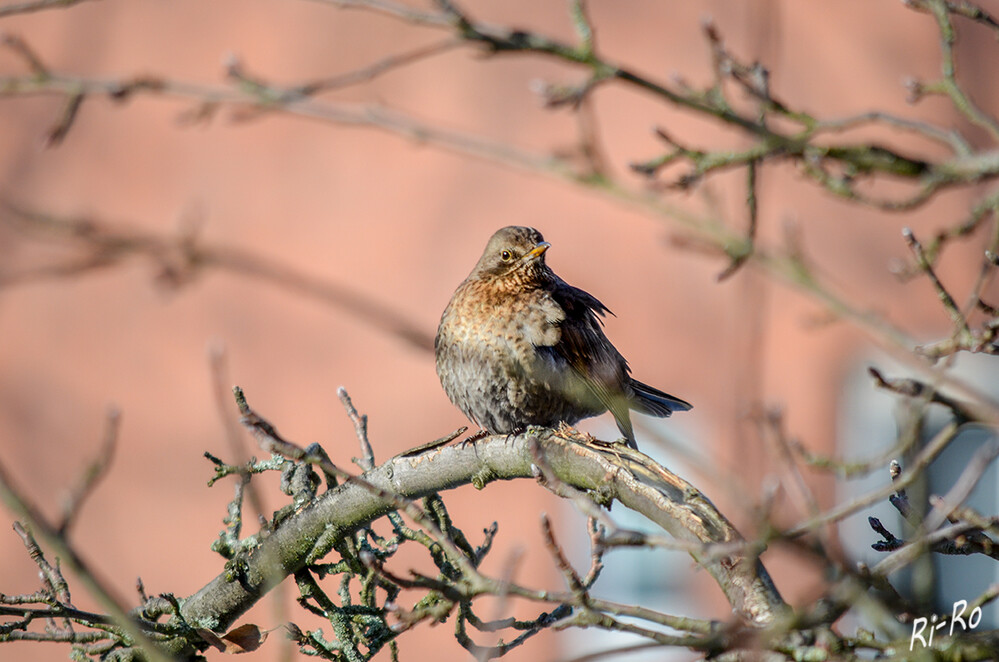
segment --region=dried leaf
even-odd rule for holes
[[[231,654],[235,654],[249,652],[257,650],[265,641],[270,631],[262,630],[257,626],[252,624],[246,624],[233,629],[221,638],[229,643],[225,652]]]
[[[226,654],[237,654],[255,651],[265,642],[270,631],[262,630],[254,624],[246,624],[233,629],[221,637],[208,629],[197,629],[198,634],[213,647]]]

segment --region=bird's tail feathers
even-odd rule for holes
[[[693,407],[690,403],[633,379],[629,382],[636,396],[630,403],[631,408],[638,412],[658,417],[669,417],[673,411],[687,411]]]

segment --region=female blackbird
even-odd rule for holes
[[[563,281],[545,264],[545,253],[550,246],[534,228],[510,226],[496,231],[474,269],[456,291],[442,316],[435,342],[437,372],[448,397],[470,419],[492,434],[509,434],[531,425],[553,427],[610,411],[629,446],[636,448],[629,410],[660,417],[691,409],[690,404],[631,378],[628,363],[604,335],[600,316],[610,311],[592,295]]]

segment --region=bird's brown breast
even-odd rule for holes
[[[467,416],[490,431],[504,433],[530,424],[553,425],[562,420],[575,421],[582,417],[573,411],[579,407],[566,400],[563,387],[565,366],[557,365],[541,348],[551,348],[560,341],[565,312],[544,289],[525,279],[505,278],[467,279],[457,290],[442,317],[436,341],[437,372],[448,396]]]

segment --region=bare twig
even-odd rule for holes
[[[106,582],[98,578],[76,551],[26,498],[14,487],[6,470],[0,465],[0,498],[15,515],[29,524],[34,534],[40,537],[47,546],[51,548],[72,571],[79,581],[103,609],[107,611],[114,621],[143,652],[152,662],[169,662],[170,658],[152,642],[142,628],[127,611],[120,600]]]
[[[474,568],[469,559],[437,526],[418,506],[409,499],[375,485],[361,477],[345,471],[334,465],[324,453],[316,455],[282,438],[274,427],[250,408],[241,389],[237,386],[233,390],[242,418],[240,422],[249,429],[257,439],[263,449],[293,460],[316,465],[325,472],[350,481],[368,491],[374,496],[387,501],[429,530],[431,534],[448,553],[463,571],[474,574]]]
[[[407,52],[386,57],[365,67],[341,74],[304,83],[289,89],[282,101],[286,102],[296,100],[300,97],[309,97],[373,80],[383,74],[414,63],[452,50],[464,43],[458,38],[448,38],[448,39],[417,48]]]
[[[569,658],[562,659],[561,662],[596,662],[605,658],[616,658],[634,653],[638,653],[652,649],[661,648],[662,644],[655,642],[647,642],[643,643],[621,646],[583,654]]]
[[[566,558],[562,550],[555,539],[550,520],[546,514],[542,514],[541,519],[542,532],[546,547],[554,560],[568,588],[576,597],[578,606],[588,606],[589,596],[586,587],[575,570]]]
[[[0,37],[0,44],[8,48],[24,60],[27,65],[34,76],[43,79],[48,77],[51,74],[38,55],[19,35],[8,33],[3,33]]]
[[[955,15],[963,17],[979,23],[994,30],[999,37],[999,22],[990,14],[979,6],[967,0],[945,0],[944,5],[947,11]],[[926,3],[922,0],[903,0],[903,4],[915,9],[926,11]]]
[[[880,111],[869,111],[860,114],[839,118],[818,121],[815,126],[815,134],[841,132],[872,124],[883,124],[890,127],[924,136],[949,147],[957,155],[969,155],[973,152],[971,147],[959,132],[942,128],[936,125],[894,115]]]
[[[449,17],[443,13],[415,9],[400,3],[396,3],[391,0],[312,0],[312,1],[333,6],[344,9],[362,9],[402,19],[412,24],[443,27],[447,27],[450,23]]]
[[[980,447],[968,462],[958,479],[944,497],[938,501],[927,515],[922,525],[925,531],[933,531],[943,524],[959,506],[963,504],[991,464],[999,454],[999,442],[993,441]]]
[[[78,92],[68,94],[64,103],[63,108],[55,125],[48,130],[45,137],[45,147],[55,147],[62,143],[77,117],[80,108],[86,96]]]
[[[996,22],[982,10],[975,11],[975,7],[967,2],[948,2],[944,0],[909,0],[908,5],[928,11],[936,20],[940,37],[940,43],[942,78],[935,82],[918,84],[918,94],[943,94],[949,97],[956,108],[975,124],[988,131],[994,140],[999,140],[999,122],[976,105],[965,92],[957,80],[954,47],[956,36],[950,17],[951,12],[958,13],[986,23]]]
[[[995,217],[996,208],[999,203],[999,191],[993,191],[975,205],[966,218],[957,224],[938,231],[930,241],[923,248],[923,254],[928,265],[934,266],[946,245],[957,239],[968,237],[987,220]],[[924,268],[918,261],[914,264],[906,265],[896,270],[897,275],[904,280],[910,279],[925,272]]]
[[[213,268],[258,278],[303,295],[313,297],[352,314],[424,351],[432,351],[433,336],[388,306],[378,303],[348,287],[306,274],[287,265],[232,246],[212,245],[182,232],[174,236],[147,232],[132,228],[116,227],[84,218],[61,218],[19,208],[6,201],[0,220],[14,225],[18,229],[45,237],[53,237],[79,246],[83,255],[67,263],[29,272],[0,272],[0,287],[45,277],[73,275],[110,266],[135,256],[147,258],[159,267],[162,281],[173,284],[185,284],[202,272]]]
[[[999,598],[999,582],[991,585],[979,596],[969,604],[969,613],[977,608],[987,605]]]
[[[717,281],[723,281],[735,273],[749,258],[753,251],[757,234],[758,216],[757,177],[758,161],[752,161],[747,164],[747,192],[748,226],[745,241],[728,250],[732,261],[717,277]]]
[[[781,481],[785,483],[787,492],[795,497],[802,515],[815,516],[820,512],[818,501],[802,475],[792,451],[792,443],[785,430],[783,413],[778,409],[771,409],[760,413],[756,418],[764,433],[764,437],[771,441],[775,453],[785,468],[785,475]]]
[[[955,334],[970,334],[970,330],[963,314],[952,297],[939,279],[924,253],[922,246],[909,228],[903,228],[903,235],[909,247],[913,252],[919,266],[926,274],[932,283],[945,310],[951,318],[956,328]]]
[[[227,357],[224,345],[220,342],[213,342],[208,349],[209,361],[212,379],[212,388],[215,404],[230,452],[236,460],[236,464],[245,464],[251,459],[248,452],[239,428],[230,412],[231,402],[227,363]],[[270,511],[264,503],[264,499],[256,485],[251,481],[246,481],[245,489],[249,497],[250,502],[258,516],[263,517]]]
[[[867,371],[874,379],[877,386],[910,398],[924,398],[929,402],[936,403],[949,409],[959,422],[973,421],[995,426],[999,421],[997,414],[999,407],[993,404],[980,405],[976,403],[967,403],[945,395],[929,384],[914,379],[896,378],[887,378],[876,368],[869,366]]]
[[[58,565],[54,566],[45,559],[44,554],[31,533],[19,522],[15,521],[12,527],[16,534],[21,538],[30,558],[38,565],[43,582],[48,593],[56,600],[66,605],[71,605],[72,601],[67,583]]]
[[[907,541],[897,538],[876,518],[869,518],[870,525],[885,540],[871,546],[876,550],[892,552],[875,566],[871,571],[873,575],[885,577],[910,563],[927,551],[944,554],[965,555],[979,553],[999,560],[999,545],[982,533],[979,522],[966,521],[955,515],[958,509],[977,484],[990,464],[999,454],[999,442],[983,445],[971,459],[959,478],[944,497],[931,498],[932,509],[922,522],[915,522],[917,532],[913,539]],[[908,511],[908,501],[904,500],[905,507],[898,509]],[[940,528],[947,519],[952,523],[948,526]],[[900,503],[893,499],[892,503],[898,508]],[[907,519],[913,519],[903,512]],[[894,466],[892,473],[895,479]]]
[[[66,537],[81,509],[84,502],[107,472],[116,446],[120,422],[120,411],[115,407],[110,407],[107,413],[105,431],[100,449],[91,463],[87,465],[79,477],[76,484],[64,501],[63,507],[62,520],[57,527],[58,536]]]
[[[910,467],[903,472],[895,482],[872,492],[859,496],[848,502],[840,504],[818,515],[804,521],[783,532],[784,536],[795,537],[813,530],[828,523],[838,521],[884,499],[900,488],[908,487],[925,469],[937,455],[942,452],[956,436],[959,425],[952,421],[941,429],[926,445],[915,458]]]
[[[591,560],[590,567],[582,581],[584,586],[588,588],[592,587],[604,569],[603,556],[605,550],[601,542],[604,532],[603,527],[594,518],[587,518],[587,524],[590,534],[590,538]]]
[[[367,424],[368,420],[367,415],[359,415],[350,398],[345,388],[341,386],[337,389],[337,394],[349,417],[354,426],[356,436],[360,444],[362,454],[361,458],[357,461],[358,466],[364,471],[368,471],[374,468],[375,464],[374,454],[368,436]]]
[[[571,613],[571,608],[561,605],[551,612],[545,612],[532,621],[524,622],[508,620],[499,623],[523,631],[518,636],[509,641],[499,641],[495,646],[485,646],[477,644],[469,637],[465,626],[466,622],[478,626],[483,625],[475,619],[469,603],[465,602],[460,605],[458,617],[455,626],[455,635],[458,642],[463,647],[479,661],[484,661],[501,657],[522,644],[527,640],[544,629],[554,625]]]
[[[30,0],[28,1],[7,4],[0,7],[0,18],[12,15],[36,12],[48,9],[65,8],[87,1],[85,0]]]
[[[954,541],[955,538],[974,530],[975,526],[967,522],[959,522],[936,530],[911,541],[894,540],[896,549],[872,568],[871,573],[885,577],[912,562],[925,553],[927,549],[940,553],[965,555],[977,552],[986,553],[975,545],[963,544]],[[988,555],[994,558],[999,557],[999,546],[992,546]],[[885,547],[886,551],[892,547]]]

